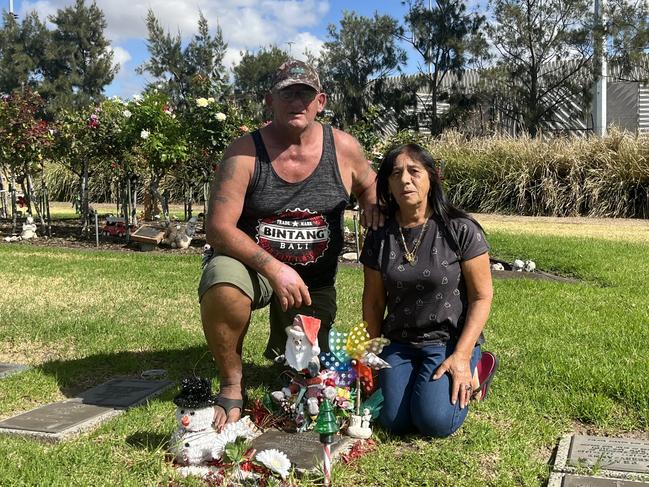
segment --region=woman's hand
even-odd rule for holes
[[[438,368],[431,379],[438,380],[447,372],[451,377],[451,403],[456,404],[459,396],[460,404],[461,410],[468,405],[473,391],[471,384],[472,382],[472,374],[470,366],[470,356],[466,357],[457,353],[452,353]]]

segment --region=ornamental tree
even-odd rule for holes
[[[52,139],[48,123],[42,118],[44,103],[39,94],[26,88],[23,92],[18,92],[2,97],[0,104],[0,168],[9,175],[12,198],[13,226],[15,232],[17,210],[16,206],[15,189],[16,182],[22,185],[28,213],[32,213],[32,204],[34,192],[33,183],[33,175],[43,172],[43,160],[46,156],[51,145]],[[41,219],[41,224],[45,223],[37,205],[37,210]]]

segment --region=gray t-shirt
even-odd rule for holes
[[[442,343],[459,338],[465,321],[467,306],[467,291],[461,270],[460,261],[472,259],[486,252],[490,249],[483,233],[477,225],[469,219],[459,218],[450,221],[460,247],[458,250],[453,239],[443,225],[431,218],[417,253],[417,260],[412,264],[406,260],[397,221],[393,217],[380,229],[368,232],[360,259],[363,264],[381,273],[387,295],[387,312],[382,325],[382,334],[393,341],[415,344],[425,344]],[[402,229],[407,247],[411,252],[423,226]],[[484,341],[481,334],[479,344]]]

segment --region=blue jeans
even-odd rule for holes
[[[390,364],[391,368],[380,369],[379,382],[385,400],[380,415],[380,423],[393,433],[399,435],[417,432],[425,436],[444,437],[449,436],[461,426],[468,412],[468,406],[461,410],[459,399],[454,406],[450,401],[451,387],[451,379],[448,373],[437,380],[432,380],[433,374],[446,358],[451,355],[455,347],[454,343],[424,346],[420,348],[400,343],[392,343],[383,350],[381,357]],[[480,347],[476,345],[471,358],[471,371],[475,370],[481,353]]]

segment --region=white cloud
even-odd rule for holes
[[[106,36],[112,43],[115,62],[120,62],[121,68],[115,80],[120,86],[142,84],[143,80],[134,73],[134,68],[146,55],[145,41],[148,35],[145,22],[148,10],[152,8],[156,17],[164,29],[174,35],[180,32],[186,43],[196,32],[200,9],[208,21],[212,33],[219,24],[228,48],[223,64],[229,69],[240,60],[240,51],[245,50],[255,51],[262,47],[274,45],[291,52],[294,56],[302,58],[305,48],[316,54],[320,51],[323,42],[307,30],[319,25],[322,18],[329,10],[329,0],[223,0],[217,1],[199,0],[97,0],[97,4],[104,13],[107,23]],[[73,4],[73,0],[23,0],[20,15],[35,9],[42,19]],[[130,51],[120,47],[128,43]],[[131,95],[122,88],[119,93]],[[134,66],[128,66],[130,60]]]
[[[113,45],[111,49],[113,53],[113,63],[114,65],[118,64],[122,67],[124,67],[132,57],[130,53],[125,49],[119,46]]]

